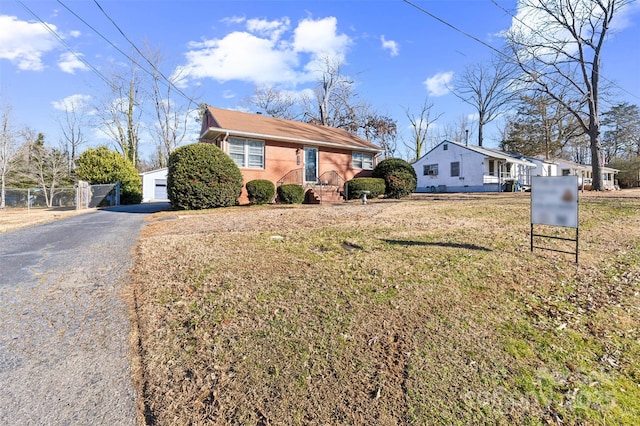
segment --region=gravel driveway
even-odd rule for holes
[[[135,425],[135,394],[132,383],[127,338],[130,330],[128,310],[122,298],[122,289],[130,264],[130,254],[147,214],[166,208],[167,204],[153,203],[98,211],[0,235],[0,425]]]

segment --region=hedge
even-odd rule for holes
[[[373,198],[377,197],[385,193],[385,188],[386,188],[384,179],[378,178],[354,178],[346,183],[347,192],[347,199],[356,199],[361,197],[360,191],[369,191],[368,197]]]
[[[247,190],[248,198],[251,204],[266,204],[272,202],[274,198],[275,194],[275,186],[272,181],[261,179],[258,179],[247,182],[245,186]]]
[[[168,163],[167,192],[172,207],[176,209],[204,209],[237,205],[237,200],[241,193],[243,184],[243,179],[241,173],[233,160],[215,145],[207,143],[196,143],[177,148],[170,155]]]
[[[296,184],[283,184],[277,188],[278,200],[280,203],[287,204],[300,204],[303,202],[305,193],[302,185]]]

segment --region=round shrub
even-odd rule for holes
[[[389,198],[401,198],[410,195],[415,191],[417,184],[417,176],[413,167],[407,162],[398,158],[391,158],[381,161],[374,169],[372,175],[376,178],[382,178],[385,182],[385,196]]]
[[[373,198],[377,197],[385,193],[385,183],[384,179],[378,178],[355,178],[349,181],[348,181],[346,186],[348,190],[347,199],[356,199],[361,197],[360,191],[366,190],[369,191],[368,197]]]
[[[215,145],[206,143],[196,143],[178,148],[171,153],[168,162],[167,192],[172,207],[176,209],[204,209],[237,205],[237,200],[241,193],[243,184],[243,179],[240,171],[234,161]]]
[[[246,183],[246,187],[249,200],[251,204],[264,204],[269,203],[274,200],[275,192],[275,185],[270,180],[256,179],[258,180],[253,180]]]
[[[296,184],[283,184],[277,188],[278,200],[280,203],[287,204],[300,204],[303,202],[305,193],[302,185]]]
[[[76,175],[80,180],[86,181],[93,185],[104,184],[112,184],[120,182],[120,204],[139,204],[142,200],[141,180],[137,170],[131,162],[121,154],[111,150],[105,146],[100,146],[95,148],[90,148],[84,151],[79,157],[77,162]]]

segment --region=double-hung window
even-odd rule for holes
[[[239,138],[229,138],[229,155],[240,168],[264,169],[264,142],[254,140]]]
[[[373,170],[373,159],[374,157],[372,153],[354,152],[352,154],[352,167],[362,169],[369,170]]]
[[[458,162],[451,162],[451,177],[459,177],[460,175],[460,163]]]

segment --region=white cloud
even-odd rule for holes
[[[180,73],[194,79],[210,78],[222,81],[239,80],[257,83],[264,83],[278,81],[295,80],[296,76],[293,67],[297,59],[292,51],[278,50],[275,41],[270,39],[260,38],[245,32],[232,32],[223,38],[205,41],[201,43],[191,43],[192,50],[186,53],[187,64],[178,68],[174,74]]]
[[[236,97],[236,95],[233,91],[229,90],[224,90],[222,95],[224,99],[231,99]]]
[[[64,98],[58,101],[51,102],[52,106],[57,110],[63,111],[78,110],[86,108],[92,98],[90,95],[76,94]]]
[[[62,71],[71,74],[75,74],[76,70],[84,71],[89,70],[88,66],[77,57],[77,56],[70,52],[67,52],[60,55],[59,59],[58,66]],[[82,54],[77,54],[78,56],[82,56]]]
[[[477,113],[472,113],[467,115],[467,119],[471,122],[475,122],[479,121],[479,114]]]
[[[250,19],[246,21],[247,25],[247,30],[258,35],[266,36],[274,40],[278,40],[284,32],[288,30],[290,26],[290,22],[288,18],[284,17],[281,21],[276,20],[274,21],[269,21],[261,19]]]
[[[384,35],[382,35],[380,39],[382,44],[382,48],[385,49],[389,50],[391,56],[397,56],[399,53],[399,46],[397,42],[390,40],[386,40]]]
[[[74,38],[78,38],[82,35],[80,31],[74,30],[73,30],[69,32],[69,35]]]
[[[454,74],[453,70],[447,72],[437,73],[431,77],[427,78],[424,83],[428,91],[430,96],[434,96],[436,97],[445,95],[450,92],[448,85],[452,81]]]
[[[39,71],[45,69],[42,60],[42,56],[46,53],[53,50],[57,47],[57,43],[54,37],[41,24],[22,21],[13,16],[0,15],[0,59],[6,59],[17,65],[19,69],[24,70]],[[47,24],[54,32],[57,29],[55,25]]]
[[[260,19],[228,18],[224,22],[245,25],[245,30],[231,32],[222,38],[199,41],[193,41],[188,44],[190,50],[185,54],[186,63],[175,70],[173,75],[187,75],[189,79],[194,80],[209,78],[221,81],[239,80],[249,82],[257,85],[274,84],[294,85],[301,82],[312,80],[323,58],[330,58],[343,61],[351,41],[347,35],[338,33],[336,17],[329,17],[315,20],[310,18],[302,19],[292,31],[289,19],[285,18],[269,21]],[[188,84],[183,80],[182,85]]]

